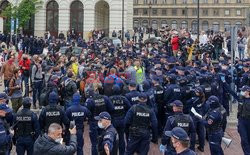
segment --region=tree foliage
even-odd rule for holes
[[[16,5],[18,6],[16,6],[13,4],[9,3],[7,7],[2,11],[1,15],[7,18],[8,19],[14,18],[14,19],[18,18],[19,22],[19,27],[24,27],[35,13],[42,7],[43,1],[39,0],[21,0],[21,2]],[[7,20],[7,23],[6,23],[10,31],[10,26],[11,20]]]

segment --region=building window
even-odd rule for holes
[[[158,22],[155,20],[153,20],[152,23],[152,29],[154,30],[158,29]]]
[[[197,16],[197,9],[193,9],[192,11],[192,15],[195,16]]]
[[[212,27],[214,32],[218,32],[219,30],[220,25],[219,24],[218,22],[213,22],[213,23]]]
[[[134,28],[138,28],[139,26],[139,21],[138,20],[134,20],[134,24],[133,22]]]
[[[191,25],[192,32],[196,34],[197,34],[198,26],[198,24],[196,20],[194,20]]]
[[[230,10],[225,10],[225,16],[229,16],[230,14]]]
[[[167,10],[165,9],[162,10],[162,15],[167,15]]]
[[[166,27],[167,25],[167,21],[166,20],[162,20],[161,23],[161,27]]]
[[[57,2],[53,0],[54,1],[50,1],[47,5],[46,12],[46,31],[49,31],[51,35],[56,36],[57,38],[58,32],[58,23],[59,15],[58,17],[59,12],[58,7],[59,9],[59,6]]]
[[[173,29],[177,29],[177,21],[173,20],[175,21],[172,21],[171,28]]]
[[[209,25],[208,21],[203,21],[202,24],[202,30],[204,31],[208,31],[209,27]]]
[[[176,9],[172,9],[172,16],[176,16],[177,14],[177,10]]]
[[[134,9],[134,15],[138,15],[138,9]]]
[[[219,3],[219,0],[214,0],[214,3],[217,4]]]
[[[138,0],[134,0],[134,4],[138,4]]]
[[[187,15],[187,10],[186,9],[182,9],[182,14],[183,16]]]
[[[148,21],[147,20],[143,20],[142,22],[142,26],[146,28],[148,28]]]
[[[214,10],[214,16],[219,16],[219,10]]]
[[[237,22],[235,23],[236,27],[240,28],[241,26],[242,28],[242,23],[241,22]]]
[[[157,9],[153,9],[152,12],[153,15],[157,15]]]
[[[144,4],[148,4],[148,0],[144,0]]]
[[[182,21],[181,24],[181,29],[187,29],[188,27],[188,22],[186,21]]]
[[[183,4],[187,4],[187,0],[183,0],[183,2],[182,0]]]
[[[241,0],[236,0],[236,3],[241,3]]]
[[[239,10],[236,10],[236,15],[239,16],[241,15],[241,10],[237,9]]]
[[[176,0],[173,0],[173,4],[177,4]]]
[[[225,3],[230,3],[230,0],[225,0]]]
[[[163,0],[162,3],[163,4],[167,4],[167,0]]]
[[[208,9],[204,9],[202,10],[203,16],[208,16]]]
[[[157,4],[157,0],[153,0],[152,4]]]
[[[230,22],[224,22],[224,28],[225,32],[230,31]]]
[[[83,31],[83,6],[82,2],[78,1],[74,1],[74,3],[73,1],[70,7],[70,29],[74,29],[78,35],[80,32],[82,35]]]
[[[143,15],[147,15],[148,14],[148,10],[147,9],[143,9]]]
[[[203,3],[207,4],[208,2],[208,0],[203,0]]]
[[[193,3],[197,3],[199,1],[197,0],[193,0]]]

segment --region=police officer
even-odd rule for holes
[[[129,88],[128,86],[130,92],[126,94],[125,95],[125,96],[129,101],[131,104],[132,105],[137,104],[139,100],[139,97],[140,93],[141,92],[137,91],[137,86],[136,82],[132,81],[130,81],[129,86]]]
[[[180,127],[184,129],[188,134],[190,136],[191,142],[190,149],[195,150],[195,129],[194,125],[193,120],[190,115],[184,114],[183,113],[183,103],[179,100],[176,100],[170,104],[173,106],[174,115],[169,117],[166,123],[166,125],[164,129],[164,131],[170,131],[175,127]],[[167,145],[167,152],[165,152],[169,155],[175,154],[175,150],[174,149],[171,145],[169,137],[163,136],[162,141],[162,143],[160,147],[162,151],[162,148],[165,148],[165,145]]]
[[[15,133],[16,145],[16,151],[18,155],[24,155],[25,153],[25,151],[27,151],[27,155],[32,155],[33,153],[33,146],[36,139],[39,135],[40,133],[40,129],[38,119],[36,114],[30,110],[30,107],[32,103],[32,101],[29,97],[25,97],[22,102],[23,106],[23,109],[19,111],[14,119],[14,125],[15,123],[14,129]]]
[[[238,112],[238,131],[240,135],[241,139],[241,144],[244,154],[246,155],[250,154],[250,87],[248,86],[243,86],[243,88],[241,90],[241,98],[239,99]]]
[[[125,155],[132,155],[136,152],[137,152],[141,155],[147,155],[149,150],[150,138],[150,128],[152,128],[152,142],[157,143],[157,121],[156,116],[153,110],[149,108],[150,107],[146,104],[148,98],[147,94],[143,93],[141,93],[139,97],[139,104],[133,105],[129,110],[126,115],[125,120],[125,125],[129,127],[129,139],[127,145],[126,151]]]
[[[84,127],[84,121],[87,117],[89,119],[91,116],[91,114],[89,110],[85,107],[80,104],[80,101],[81,97],[79,93],[78,92],[73,95],[72,105],[66,110],[66,114],[70,121],[75,121],[76,128],[77,132],[76,131],[77,139],[77,155],[83,155],[83,149],[84,141],[83,137]]]
[[[111,117],[109,113],[107,112],[101,112],[98,117],[97,115],[94,119],[98,121],[98,127],[104,130],[99,138],[98,147],[98,149],[99,155],[117,155],[118,153],[118,135],[116,130],[111,123]]]
[[[13,120],[13,113],[12,109],[10,109],[6,103],[6,102],[9,98],[6,93],[0,93],[0,154],[7,155],[9,154],[10,149],[11,141],[13,134],[9,132],[9,126],[12,124]]]
[[[156,115],[157,115],[157,108],[155,100],[154,90],[153,87],[152,88],[149,82],[150,81],[143,81],[142,85],[143,89],[143,93],[144,91],[148,96],[148,103],[147,103],[150,107],[151,108],[153,109]]]
[[[53,91],[49,95],[49,105],[48,105],[44,108],[42,110],[39,117],[39,122],[42,132],[43,132],[47,133],[49,125],[53,123],[57,123],[61,125],[64,124],[65,128],[68,129],[69,125],[69,121],[62,107],[58,105],[58,98],[59,100],[58,94]]]
[[[223,126],[223,122],[225,119],[225,115],[226,111],[224,107],[220,104],[219,99],[215,96],[210,96],[207,101],[207,104],[209,104],[210,108],[208,112],[205,117],[205,121],[204,119],[203,122],[205,125],[207,130],[210,149],[211,154],[222,155],[224,155],[223,151],[221,147],[221,143],[223,135],[224,135],[222,127]]]
[[[119,153],[120,155],[124,155],[125,149],[124,131],[125,127],[124,123],[124,119],[127,112],[131,106],[131,105],[127,98],[121,95],[120,96],[121,92],[120,87],[116,85],[114,85],[112,89],[113,93],[113,96],[110,96],[109,98],[113,104],[114,106],[114,111],[112,114],[112,123],[116,129],[118,133],[119,137]]]
[[[194,151],[189,149],[188,146],[189,146],[190,140],[187,133],[186,132],[183,128],[179,127],[176,127],[174,128],[170,131],[166,131],[165,134],[166,136],[171,137],[171,141],[173,145],[173,147],[174,147],[177,154],[178,155],[196,155],[196,153]]]
[[[107,96],[99,94],[97,86],[96,88],[95,86],[94,90],[89,89],[88,91],[89,91],[90,98],[87,99],[85,103],[86,106],[92,114],[92,116],[89,121],[90,127],[90,133],[89,131],[90,140],[92,145],[91,147],[92,151],[92,155],[97,155],[97,136],[99,135],[100,131],[98,128],[97,122],[94,118],[94,117],[99,115],[102,112],[107,111],[110,113],[112,113],[114,111],[114,107],[110,100]]]

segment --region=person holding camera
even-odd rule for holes
[[[74,129],[69,129],[71,135],[69,145],[66,145],[62,144],[63,139],[62,136],[62,132],[63,132],[62,128],[59,124],[55,123],[53,123],[49,126],[48,130],[48,134],[46,134],[46,133],[38,137],[39,138],[35,141],[34,148],[34,153],[32,154],[39,155],[45,155],[43,154],[50,155],[58,154],[63,155],[72,155],[76,152],[77,148],[77,142],[76,131],[76,127],[72,128]]]

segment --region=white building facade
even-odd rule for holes
[[[105,30],[106,34],[110,34],[114,30],[118,31],[122,29],[122,0],[44,0],[42,8],[38,10],[34,17],[32,22],[34,29],[34,36],[43,36],[45,32],[49,31],[51,35],[57,36],[61,31],[65,34],[70,30],[74,29],[76,33],[81,34],[86,38],[89,32],[93,30]],[[124,26],[125,30],[132,30],[133,26],[133,0],[124,0]],[[6,2],[7,0],[2,0],[0,3],[0,8],[2,3]],[[16,1],[8,1],[11,3]]]

